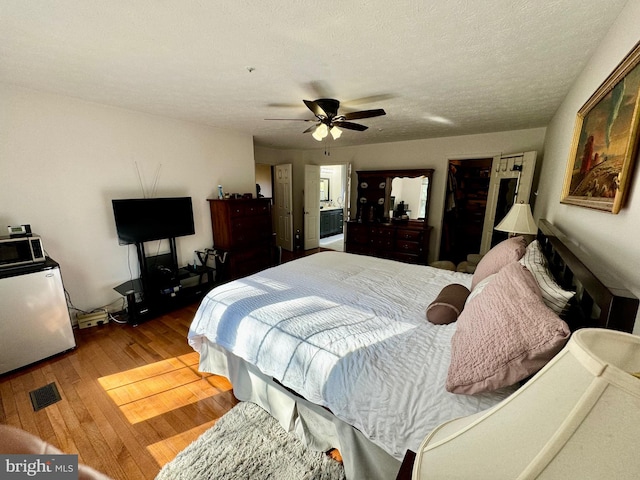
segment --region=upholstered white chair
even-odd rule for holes
[[[52,445],[46,442],[38,437],[18,428],[7,425],[0,425],[0,453],[5,454],[24,454],[47,455],[60,455],[64,453]],[[78,467],[78,476],[79,480],[109,480],[109,477],[85,465],[80,464]]]

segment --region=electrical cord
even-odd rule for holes
[[[76,312],[83,314],[87,314],[99,312],[103,312],[112,320],[117,323],[127,323],[125,322],[117,320],[113,314],[109,311],[108,307],[118,302],[122,303],[120,311],[123,311],[125,307],[124,303],[126,299],[123,297],[119,298],[101,307],[99,307],[89,310],[84,310],[77,307],[72,303],[71,297],[68,291],[64,288],[65,297],[66,297],[67,308]]]
[[[84,310],[79,308],[74,305],[69,292],[63,284],[63,289],[65,297],[65,302],[68,310],[83,314],[87,314],[99,312],[103,312],[113,321],[117,323],[126,323],[126,321],[124,322],[117,320],[114,316],[108,309],[108,307],[119,301],[123,302],[120,311],[124,310],[124,297],[119,298],[101,307],[99,307],[89,310]],[[47,251],[43,249],[45,256],[50,258],[50,257]]]

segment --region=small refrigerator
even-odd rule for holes
[[[68,309],[59,265],[48,257],[44,263],[21,267],[0,269],[0,374],[12,371],[74,348],[76,344]]]

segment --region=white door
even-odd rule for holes
[[[276,214],[276,244],[282,248],[289,251],[293,251],[292,192],[292,164],[275,165],[275,199],[274,199]]]
[[[316,165],[305,165],[304,204],[304,249],[307,250],[319,247],[320,230],[320,191],[319,187],[320,171],[320,167]]]
[[[530,203],[530,197],[536,161],[536,151],[532,151],[517,154],[494,157],[492,167],[484,221],[480,254],[485,254],[491,247],[495,225],[501,220],[514,203]],[[514,200],[508,204],[502,205],[505,197]],[[502,211],[498,211],[499,205]]]

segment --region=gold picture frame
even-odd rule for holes
[[[638,151],[638,138],[640,118],[640,41],[616,68],[578,112],[575,125],[573,139],[560,203],[570,204],[609,212],[614,214],[618,213],[625,199],[630,182],[633,164]]]

